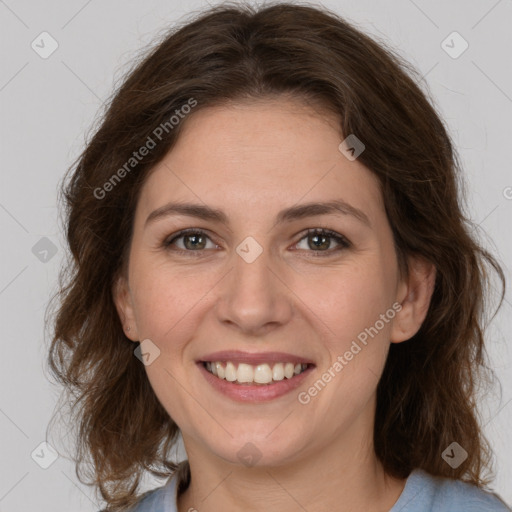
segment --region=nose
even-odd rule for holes
[[[255,336],[260,336],[289,322],[293,313],[293,294],[286,284],[286,276],[288,272],[284,263],[272,261],[268,251],[263,250],[256,259],[245,258],[237,253],[233,259],[234,267],[220,284],[219,293],[216,309],[218,320],[241,332]]]

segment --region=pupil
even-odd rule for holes
[[[316,234],[312,236],[314,237],[313,238],[314,242],[313,242],[317,248],[322,246],[323,245],[329,245],[328,243],[326,244],[325,240],[328,238],[324,235],[320,235]],[[319,245],[317,242],[321,237],[322,241]]]
[[[189,235],[185,238],[189,241],[193,240],[192,241],[191,247],[194,249],[196,249],[198,247],[197,243],[201,244],[202,235]]]

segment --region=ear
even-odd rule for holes
[[[418,332],[427,314],[434,289],[436,274],[436,269],[434,265],[423,258],[419,257],[409,257],[409,276],[400,282],[397,293],[397,301],[401,304],[401,308],[395,316],[391,333],[391,342],[396,343],[408,340]]]
[[[113,298],[118,314],[122,324],[125,335],[134,342],[138,342],[139,338],[134,309],[133,302],[127,279],[123,274],[116,279],[112,290]]]

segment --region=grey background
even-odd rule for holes
[[[45,371],[44,311],[49,297],[56,289],[58,273],[65,247],[56,209],[56,189],[66,169],[83,148],[84,139],[117,80],[121,79],[134,56],[160,33],[185,14],[207,6],[205,2],[112,0],[32,1],[0,0],[1,65],[0,70],[0,137],[1,159],[0,215],[1,237],[0,302],[3,356],[0,360],[2,391],[0,402],[0,441],[1,447],[0,512],[37,511],[96,511],[101,507],[92,489],[78,482],[72,463],[61,456],[45,470],[30,457],[34,452],[49,461],[47,452],[36,450],[45,439],[47,426],[57,401],[59,389],[48,381]],[[511,261],[512,175],[510,165],[512,102],[511,58],[512,42],[512,0],[451,1],[401,0],[381,3],[375,0],[341,0],[322,4],[343,15],[364,30],[388,42],[422,72],[424,89],[428,87],[442,116],[446,120],[465,167],[469,202],[468,214],[487,234],[482,239],[504,264]],[[510,337],[512,300],[509,288],[502,308],[487,330],[490,362],[502,384],[502,398],[498,389],[481,404],[482,422],[496,454],[494,488],[507,502],[512,503],[512,436],[512,390]],[[455,30],[469,43],[468,49],[457,58],[450,57],[440,44]],[[58,49],[45,60],[30,45],[45,30],[58,42]],[[148,478],[147,489],[162,483]],[[460,41],[454,41],[452,52],[461,48]],[[510,268],[505,269],[510,281]]]

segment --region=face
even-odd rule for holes
[[[257,464],[275,465],[306,458],[344,440],[372,435],[376,388],[391,341],[400,341],[413,334],[398,322],[406,309],[398,313],[396,305],[406,300],[408,285],[400,280],[392,236],[377,178],[357,160],[350,161],[337,149],[343,138],[334,119],[293,100],[264,100],[199,110],[188,118],[177,144],[149,176],[142,189],[136,210],[127,276],[115,291],[115,301],[124,324],[132,328],[125,334],[135,341],[144,340],[152,362],[144,368],[159,400],[181,430],[188,451],[198,450],[210,457],[241,464],[247,454]],[[205,368],[205,361],[221,363],[216,377]],[[197,204],[189,210],[172,209],[172,205]],[[291,368],[286,363],[303,373],[283,376]],[[327,203],[337,204],[339,208],[318,207]]]

